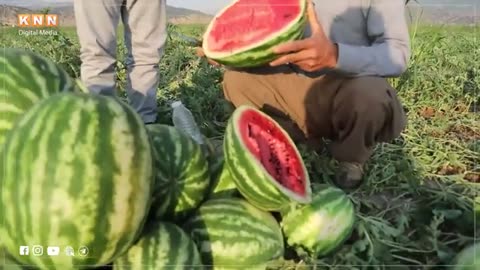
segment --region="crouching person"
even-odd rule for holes
[[[408,26],[404,17],[404,0],[376,1],[360,1],[339,0],[324,3],[316,12],[311,1],[308,9],[309,23],[308,32],[304,39],[281,44],[274,49],[280,56],[267,67],[244,69],[227,69],[224,75],[223,88],[225,98],[237,107],[243,104],[252,105],[266,112],[279,122],[296,142],[307,142],[311,145],[320,145],[322,138],[330,139],[332,143],[328,147],[331,154],[340,164],[334,181],[339,187],[347,189],[356,188],[362,183],[364,172],[364,165],[371,156],[373,149],[377,143],[391,141],[400,135],[406,124],[406,116],[395,90],[388,82],[386,78],[399,76],[406,70],[410,53]]]

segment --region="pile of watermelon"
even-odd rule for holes
[[[344,191],[326,184],[313,194],[308,171],[297,148],[286,132],[271,118],[261,111],[246,105],[238,107],[231,116],[226,129],[221,153],[206,151],[190,137],[168,124],[145,125],[135,110],[119,99],[88,93],[83,85],[70,77],[61,67],[43,56],[24,50],[3,48],[0,56],[0,269],[84,269],[99,268],[144,270],[155,269],[267,269],[271,263],[286,257],[288,248],[315,257],[329,256],[342,247],[355,228],[355,206]],[[203,46],[207,56],[226,65],[241,67],[263,65],[275,57],[271,49],[278,43],[299,38],[305,25],[306,0],[235,0],[211,22],[205,35]],[[475,255],[472,250],[466,250],[458,259],[458,264],[468,264]],[[251,18],[256,31],[231,26],[241,25],[240,19]],[[59,253],[53,254],[49,246],[59,247]]]
[[[337,188],[326,186],[317,194],[312,195],[309,176],[299,152],[285,131],[269,116],[249,105],[236,108],[228,123],[221,153],[206,150],[189,136],[167,124],[144,125],[139,115],[130,106],[119,99],[85,92],[82,84],[69,77],[61,67],[40,55],[28,51],[4,48],[0,55],[1,87],[0,210],[0,244],[2,252],[2,264],[43,269],[80,269],[107,266],[116,269],[166,269],[174,266],[179,269],[266,269],[270,262],[283,258],[287,247],[301,247],[315,256],[327,256],[348,238],[354,226],[354,207],[347,195]],[[50,254],[49,246],[60,247],[60,252],[55,257]],[[29,246],[29,253],[20,255],[21,246]],[[73,247],[73,257],[65,252],[67,247]],[[37,244],[43,247],[42,255],[39,251]]]

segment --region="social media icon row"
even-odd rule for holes
[[[48,246],[47,249],[47,254],[50,256],[59,256],[60,254],[60,247],[56,246]],[[32,254],[35,256],[42,256],[44,252],[43,247],[38,245],[34,245],[32,248]],[[30,251],[29,246],[20,246],[19,251],[20,255],[22,256],[26,256],[30,255]],[[73,247],[69,246],[67,246],[64,251],[66,256],[75,256],[75,251]],[[89,251],[87,247],[83,246],[78,249],[78,254],[81,256],[87,256]]]

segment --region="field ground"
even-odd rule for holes
[[[434,27],[422,26],[411,30],[413,51],[409,69],[401,78],[391,79],[408,112],[409,124],[402,136],[392,144],[379,145],[367,168],[368,184],[350,195],[358,210],[358,224],[353,237],[337,252],[325,258],[293,258],[284,262],[278,262],[277,268],[288,269],[316,262],[320,269],[328,265],[335,269],[443,269],[461,249],[474,242],[476,233],[480,228],[474,217],[474,197],[479,198],[480,168],[480,115],[474,105],[480,101],[480,48],[476,42],[476,29],[464,27]],[[159,122],[171,124],[169,102],[174,99],[181,99],[193,112],[205,135],[212,138],[220,138],[231,110],[223,101],[221,87],[222,71],[195,57],[194,49],[177,40],[171,40],[166,49],[166,54],[161,63],[161,83],[159,87],[158,102],[161,107]],[[0,46],[27,48],[40,53],[63,65],[72,76],[79,77],[79,48],[74,29],[63,29],[58,36],[19,36],[17,29],[2,29]],[[334,173],[335,163],[326,155],[318,155],[302,147],[302,151],[314,183],[328,182]],[[119,46],[118,76],[119,90],[122,94],[126,71],[122,62],[125,51],[124,46]],[[170,31],[181,31],[199,37],[202,32],[201,26],[171,26]]]

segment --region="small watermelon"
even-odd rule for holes
[[[210,177],[208,163],[204,155],[200,146],[190,137],[180,132],[174,127],[161,124],[146,125],[151,138],[154,154],[155,166],[155,188],[153,192],[152,219],[158,220],[171,219],[178,220],[187,216],[197,208],[207,194],[210,183]]]
[[[63,68],[49,59],[34,52],[21,49],[11,48],[0,48],[0,149],[3,144],[6,135],[22,115],[35,104],[42,99],[60,92],[70,92],[75,91],[76,83]]]
[[[151,191],[153,187],[153,164],[151,147],[146,129],[140,117],[131,107],[115,98],[92,94],[76,93],[60,93],[40,101],[25,114],[7,137],[3,154],[0,158],[0,173],[3,177],[0,201],[0,215],[3,219],[0,238],[11,255],[23,264],[33,265],[40,269],[72,269],[79,265],[90,266],[99,266],[107,264],[126,251],[137,238],[145,222],[150,205]],[[78,248],[84,246],[89,250],[88,256],[46,256],[46,247],[52,245],[62,247],[70,246]],[[45,256],[35,256],[32,251],[28,256],[19,256],[18,247],[24,245],[43,245]]]
[[[205,265],[212,265],[214,269],[265,269],[266,265],[271,261],[280,258],[284,255],[284,241],[280,226],[271,213],[263,211],[255,207],[243,199],[237,198],[219,198],[206,201],[200,207],[183,226],[197,245],[201,254],[202,260]]]
[[[266,114],[259,110],[248,105],[242,105],[237,108],[229,120],[226,128],[224,142],[225,163],[240,193],[251,203],[262,210],[273,211],[281,211],[290,208],[290,204],[305,204],[311,202],[311,190],[309,176],[302,158],[296,146],[282,127]]]
[[[234,182],[227,167],[224,160],[223,151],[218,151],[218,153],[215,153],[215,156],[212,156],[209,162],[210,164],[210,168],[211,184],[209,188],[210,192],[209,193],[208,199],[223,197],[229,197],[238,195],[238,191]]]
[[[236,196],[238,195],[238,191],[234,182],[230,174],[230,173],[226,167],[222,167],[225,168],[221,170],[220,174],[214,182],[212,182],[211,191],[210,196],[209,194],[209,199],[224,197],[229,197]]]
[[[453,270],[479,270],[480,268],[480,243],[477,242],[466,247],[462,250],[459,253],[456,257],[454,261],[454,265]]]
[[[207,27],[203,37],[203,51],[207,57],[227,66],[238,67],[251,67],[264,65],[279,56],[272,51],[273,47],[281,43],[302,38],[307,21],[307,0],[235,0],[215,15],[213,19]]]
[[[351,234],[353,230],[355,222],[355,211],[353,203],[341,189],[331,186],[324,185],[322,189],[314,195],[311,203],[307,205],[301,206],[285,214],[281,222],[283,231],[288,243],[290,246],[301,247],[316,257],[324,256],[333,251],[346,241]]]
[[[188,269],[195,269],[202,270],[203,266],[197,246],[187,234],[179,227],[173,223],[165,222],[154,223],[143,231],[142,236],[139,241],[134,244],[129,250],[116,260],[113,265],[113,270],[132,270],[137,270]]]

